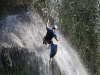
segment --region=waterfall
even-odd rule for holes
[[[60,42],[54,40],[56,39],[53,39],[54,43],[58,45],[58,48],[57,53],[53,59],[52,62],[49,62],[50,58],[49,59],[50,51],[49,46],[47,45],[43,45],[43,37],[44,37],[46,33],[45,24],[42,19],[35,11],[33,12],[29,12],[23,13],[19,15],[12,15],[8,16],[5,20],[0,21],[0,51],[2,46],[10,47],[14,47],[18,46],[22,48],[26,48],[28,51],[28,53],[30,53],[34,52],[33,56],[30,56],[29,59],[27,59],[28,62],[32,67],[33,68],[31,74],[28,75],[89,75],[84,66],[80,60],[80,56],[79,58],[78,54],[70,45],[60,32],[58,29],[57,33],[59,38],[60,36],[61,40]],[[27,56],[27,53],[24,55]],[[22,75],[26,75],[25,73]],[[34,55],[35,53],[35,57]],[[19,58],[21,58],[20,56]],[[17,58],[16,60],[18,60]],[[38,63],[38,67],[37,65]]]

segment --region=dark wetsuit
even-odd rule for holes
[[[47,33],[45,37],[45,41],[49,44],[52,43],[52,38],[54,38],[52,37],[57,38],[57,35],[53,32],[54,31],[48,28],[45,29],[47,29]]]

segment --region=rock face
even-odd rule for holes
[[[1,62],[0,66],[0,70],[2,74],[0,74],[1,75],[5,75],[3,74],[8,75],[6,74],[15,75],[40,75],[40,74],[42,71],[43,73],[44,71],[43,75],[47,75],[45,72],[44,73],[45,68],[43,71],[43,67],[41,71],[40,68],[39,66],[42,65],[42,68],[44,64],[42,59],[37,57],[35,53],[33,52],[28,52],[28,50],[24,48],[18,47],[13,47],[9,48],[9,47],[7,48],[3,47],[1,48],[0,59],[1,57],[0,64]],[[48,72],[47,70],[48,74],[49,75],[61,75],[61,73],[59,67],[57,65],[56,61],[53,61],[52,64],[49,65],[50,69]]]
[[[15,74],[21,75],[22,73],[22,75],[26,74],[31,75],[30,73],[34,71],[35,74],[39,74],[37,73],[38,71],[38,65],[35,54],[33,53],[29,53],[27,49],[19,47],[7,48],[3,47],[1,50],[1,57],[0,55],[1,59],[1,63],[2,62],[1,66],[3,66],[2,69],[2,74],[6,74],[11,73],[12,75]],[[33,59],[34,60],[30,60],[31,56]],[[33,61],[35,62],[32,62]],[[35,65],[32,65],[33,64]]]
[[[15,72],[16,74],[16,71],[21,71],[24,67],[25,68],[28,63],[29,56],[28,58],[29,54],[27,50],[27,49],[22,48],[18,47],[8,48],[3,47],[1,50],[1,57],[0,55],[1,59],[3,68],[2,67],[4,75],[6,73]],[[17,73],[19,74],[20,72]]]
[[[88,75],[88,74],[80,61],[75,51],[70,47],[68,43],[60,33],[58,32],[57,31],[59,37],[60,36],[62,40],[58,44],[58,42],[54,40],[52,41],[58,45],[57,55],[56,53],[56,55],[52,62],[49,62],[50,49],[48,49],[48,45],[46,46],[43,45],[43,40],[41,39],[45,36],[46,32],[45,25],[40,16],[35,12],[30,11],[26,12],[22,12],[21,14],[17,15],[12,15],[8,16],[5,20],[1,21],[0,22],[1,27],[0,28],[0,72],[1,70],[0,74],[3,75]]]

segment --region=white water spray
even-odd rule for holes
[[[0,37],[0,43],[1,47],[3,45],[11,46],[15,45],[15,46],[17,45],[28,49],[30,53],[31,52],[35,52],[35,53],[38,58],[37,60],[39,60],[39,72],[40,74],[37,75],[53,75],[53,72],[56,72],[55,73],[55,75],[89,75],[84,67],[80,61],[80,60],[77,54],[74,49],[71,48],[71,47],[66,40],[61,34],[59,31],[57,33],[59,38],[60,36],[61,40],[61,41],[58,42],[53,39],[55,44],[59,45],[58,46],[58,50],[57,53],[54,58],[53,61],[53,62],[49,63],[49,59],[50,49],[48,49],[48,47],[43,45],[43,40],[42,40],[46,33],[45,24],[39,16],[38,14],[30,12],[28,12],[23,15],[15,15],[10,16],[5,20],[1,22],[0,23],[3,24],[0,30],[0,35],[3,37]],[[56,64],[52,63],[54,62],[55,60]],[[40,61],[41,58],[42,61]],[[51,65],[53,64],[54,66]],[[54,71],[59,71],[57,72]]]

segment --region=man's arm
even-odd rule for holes
[[[60,41],[60,38],[56,38],[57,41]]]
[[[48,28],[49,20],[49,18],[46,24],[46,28]]]
[[[59,39],[55,33],[54,36],[57,41],[60,41],[60,37]]]

